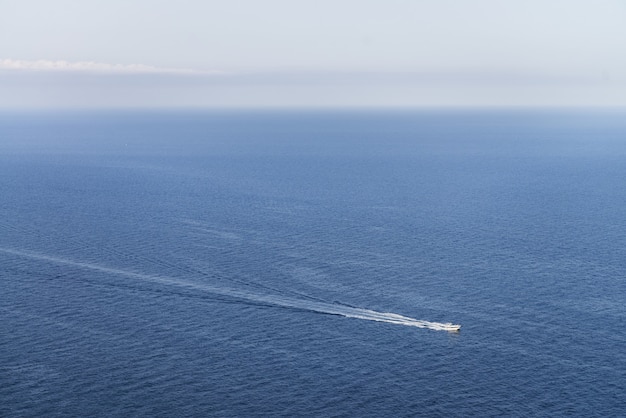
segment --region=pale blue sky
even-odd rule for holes
[[[488,105],[626,106],[626,0],[461,1],[439,0],[337,0],[293,1],[277,0],[179,1],[145,0],[0,0],[0,107],[135,106],[463,106]]]

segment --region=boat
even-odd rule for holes
[[[441,329],[446,331],[453,332],[459,332],[461,328],[461,325],[457,324],[447,323],[443,323],[445,324],[441,324]]]

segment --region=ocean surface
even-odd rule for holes
[[[408,416],[626,416],[626,111],[594,110],[273,111],[85,111],[0,113],[0,417],[59,416],[241,416],[403,417]],[[439,329],[445,323],[461,324],[460,333]]]

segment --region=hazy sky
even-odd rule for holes
[[[492,0],[312,0],[218,0],[0,0],[0,107],[137,106],[451,106],[493,105],[626,106],[626,0],[534,0],[518,1]]]

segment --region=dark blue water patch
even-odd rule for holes
[[[272,416],[555,416],[621,416],[625,410],[626,368],[624,319],[626,226],[625,118],[617,112],[433,112],[366,113],[228,112],[2,114],[0,127],[0,416],[127,415]],[[423,320],[463,324],[459,334],[352,318],[301,308],[305,303],[362,308]]]

